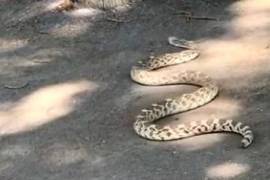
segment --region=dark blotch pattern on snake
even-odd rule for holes
[[[206,74],[195,71],[186,71],[178,72],[170,77],[166,75],[162,76],[154,76],[153,72],[160,68],[193,60],[200,54],[195,50],[186,50],[181,52],[166,54],[156,57],[151,57],[147,63],[133,66],[130,73],[132,80],[145,85],[159,85],[182,84],[193,84],[200,87],[199,89],[192,93],[180,95],[171,99],[167,99],[146,109],[142,109],[140,114],[136,118],[134,125],[134,128],[137,134],[144,138],[151,140],[157,140],[162,141],[180,139],[207,133],[220,132],[231,132],[239,134],[243,136],[242,143],[243,147],[247,147],[253,142],[253,133],[249,126],[243,124],[229,119],[210,118],[206,120],[193,121],[188,123],[184,123],[179,124],[175,127],[169,126],[160,127],[155,124],[155,121],[166,116],[190,110],[204,105],[214,99],[218,93],[218,87]]]

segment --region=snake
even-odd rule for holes
[[[166,53],[156,56],[150,56],[145,63],[140,61],[131,68],[130,75],[132,80],[142,85],[155,86],[182,84],[194,85],[200,88],[190,93],[181,94],[171,98],[167,98],[144,109],[143,108],[136,117],[133,127],[136,133],[143,138],[156,141],[167,141],[181,139],[195,136],[210,133],[233,133],[241,135],[242,137],[241,143],[243,148],[245,148],[252,144],[254,137],[253,132],[249,126],[244,123],[229,119],[213,117],[205,119],[201,119],[188,122],[180,123],[174,126],[168,125],[162,126],[156,123],[159,120],[171,115],[188,111],[202,106],[210,102],[215,99],[219,92],[219,89],[216,83],[206,74],[198,71],[184,70],[174,73],[169,76],[161,73],[159,76],[155,76],[155,72],[172,65],[175,65],[191,61],[195,59],[200,55],[199,51],[192,46],[194,42],[191,42],[170,37],[168,39],[170,44],[178,47],[187,48],[187,50],[171,53]]]

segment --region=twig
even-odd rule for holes
[[[178,11],[173,13],[174,15],[185,16],[192,16],[192,12],[188,11]]]
[[[8,85],[4,85],[4,88],[11,89],[19,89],[24,88],[29,85],[29,82],[24,83],[23,85],[19,86]]]
[[[109,21],[119,23],[126,23],[132,21],[130,20],[122,20],[114,18],[108,17],[106,17],[106,20]]]
[[[214,17],[201,16],[197,16],[186,14],[179,14],[178,16],[186,18],[188,20],[194,19],[195,20],[206,20],[219,21],[219,19]]]
[[[49,34],[49,32],[47,31],[38,30],[37,32],[36,30],[37,33],[42,34]]]

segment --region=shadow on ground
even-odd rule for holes
[[[0,6],[0,75],[0,120],[1,148],[0,179],[6,180],[17,179],[49,179],[80,179],[103,180],[112,179],[121,180],[156,179],[183,179],[187,180],[224,178],[231,179],[269,179],[269,133],[268,128],[269,90],[270,18],[270,4],[267,0],[253,1],[219,1],[215,0],[191,1],[160,0],[156,1],[142,1],[130,7],[119,9],[121,16],[127,18],[127,22],[115,22],[108,18],[110,13],[94,9],[86,9],[63,13],[51,11],[51,4],[55,1],[42,1],[28,0],[23,2],[4,0]],[[182,65],[172,67],[162,71],[169,74],[182,69],[191,69],[205,72],[215,79],[221,88],[220,96],[211,103],[199,109],[167,118],[173,122],[204,118],[214,115],[224,118],[232,118],[249,124],[255,132],[255,143],[249,148],[244,150],[240,148],[240,138],[232,135],[214,134],[165,143],[147,141],[136,136],[132,128],[134,118],[140,109],[163,98],[195,89],[188,86],[148,87],[137,85],[129,79],[129,70],[138,60],[145,59],[151,54],[155,55],[182,50],[171,47],[167,43],[168,35],[194,40],[202,52],[198,60]],[[195,16],[208,16],[218,18],[219,21],[188,20],[176,14],[184,11],[192,12]],[[22,87],[15,90],[9,87]]]

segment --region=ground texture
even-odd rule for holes
[[[266,0],[245,0],[239,1],[221,0],[150,0],[140,1],[128,7],[117,8],[121,21],[116,21],[113,13],[95,9],[82,9],[64,13],[52,11],[55,0],[27,0],[23,1],[9,0],[2,0],[0,6],[0,129],[1,136],[0,157],[0,180],[7,180],[163,180],[201,180],[211,179],[266,180],[270,179],[269,131],[270,85],[269,73],[270,67],[270,2]],[[182,69],[198,70],[209,74],[219,85],[221,89],[219,96],[212,102],[199,109],[166,118],[173,123],[195,119],[206,118],[213,115],[224,118],[232,118],[249,124],[255,132],[255,142],[247,149],[240,149],[240,136],[229,134],[212,134],[171,142],[155,142],[142,139],[135,134],[131,126],[140,109],[165,97],[171,97],[178,93],[189,92],[197,88],[190,86],[148,87],[139,85],[131,81],[129,75],[130,68],[139,60],[145,59],[152,54],[180,51],[181,49],[169,46],[167,42],[168,35],[194,40],[201,52],[200,56],[196,61],[168,68],[163,73],[171,74]],[[190,13],[196,19],[183,17]],[[212,20],[201,20],[200,17],[211,17]]]

